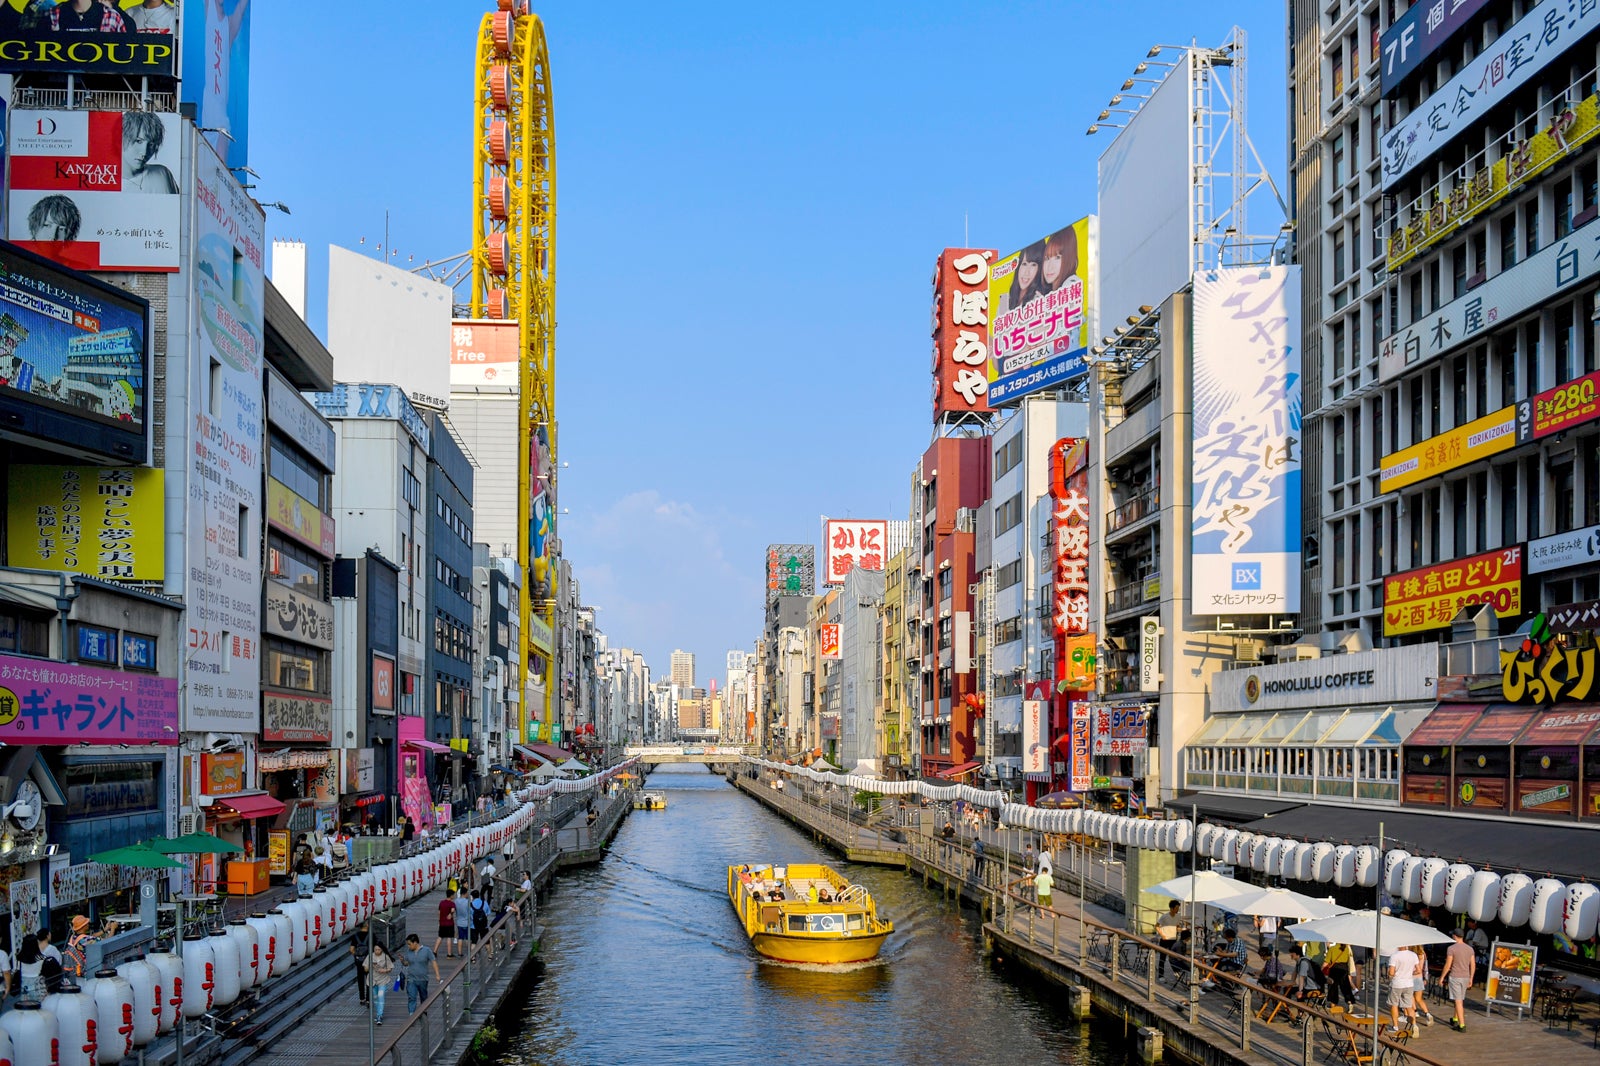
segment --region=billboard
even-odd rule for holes
[[[335,553],[335,520],[321,512],[316,505],[300,496],[269,475],[267,482],[267,519],[270,524],[323,556],[331,558]]]
[[[1146,706],[1138,701],[1112,704],[1093,704],[1093,754],[1097,756],[1125,756],[1145,753],[1148,748],[1148,731]]]
[[[1300,268],[1296,266],[1223,268],[1194,276],[1194,308],[1191,579],[1192,610],[1199,615],[1244,615],[1298,612],[1300,586],[1302,405],[1300,335]]]
[[[7,237],[18,245],[80,270],[174,272],[179,269],[180,175],[183,123],[179,115],[144,112],[12,110],[11,117]]]
[[[1548,302],[1554,294],[1572,288],[1600,273],[1600,220],[1591,220],[1559,240],[1548,243],[1543,248],[1449,303],[1390,334],[1381,344],[1379,354],[1379,380],[1383,383],[1478,339],[1489,329]]]
[[[815,550],[811,545],[789,544],[773,544],[767,546],[766,563],[766,601],[769,608],[779,596],[812,596],[815,588]]]
[[[1481,603],[1492,604],[1496,617],[1509,618],[1521,615],[1521,587],[1523,575],[1523,555],[1521,546],[1493,551],[1391,575],[1384,580],[1384,636],[1397,636],[1448,627],[1460,608]]]
[[[1407,76],[1415,70],[1487,4],[1489,0],[1430,0],[1416,3],[1397,17],[1382,37],[1380,49],[1382,60],[1381,74],[1382,95],[1389,96]]]
[[[1051,492],[1053,500],[1052,545],[1054,555],[1053,578],[1053,615],[1056,642],[1061,645],[1073,636],[1087,633],[1089,621],[1089,507],[1087,465],[1087,438],[1062,438],[1051,449]],[[1061,657],[1061,677],[1067,677],[1067,658],[1064,653]]]
[[[855,568],[872,571],[883,571],[887,557],[888,525],[887,520],[843,520],[827,519],[825,523],[824,566],[823,586],[841,586],[851,570]]]
[[[1600,525],[1594,525],[1530,541],[1527,546],[1526,569],[1528,574],[1543,573],[1580,565],[1592,565],[1600,563]]]
[[[206,134],[209,143],[228,167],[237,168],[247,165],[249,81],[250,0],[181,0],[183,36],[181,64],[181,100],[194,106],[196,126],[227,132]]]
[[[1482,49],[1451,78],[1391,127],[1381,138],[1382,186],[1386,192],[1463,131],[1474,125],[1596,28],[1600,28],[1600,4],[1571,4],[1571,10],[1562,14],[1535,6],[1488,47]]]
[[[148,303],[123,290],[66,270],[8,244],[0,243],[0,430],[67,444],[76,449],[132,462],[143,462],[147,455]]]
[[[255,732],[262,713],[260,690],[261,521],[263,514],[261,453],[266,404],[263,388],[263,214],[213,152],[199,142],[193,146],[194,220],[188,331],[188,386],[190,398],[218,397],[222,405],[215,412],[196,402],[188,414],[187,544],[190,597],[204,609],[191,612],[185,655],[185,730]]]
[[[1512,405],[1383,457],[1380,466],[1380,492],[1387,493],[1428,479],[1513,448],[1519,443],[1518,405]]]
[[[1097,307],[1100,321],[1115,327],[1129,315],[1137,315],[1140,305],[1160,305],[1168,296],[1187,285],[1192,271],[1193,185],[1188,145],[1196,143],[1191,99],[1192,57],[1185,50],[1160,84],[1102,154],[1098,164],[1098,228],[1099,250]]]
[[[950,414],[986,414],[989,410],[986,394],[988,390],[988,281],[990,265],[997,253],[993,250],[947,248],[940,254],[935,267],[932,324],[933,413],[936,424]]]
[[[450,365],[449,381],[450,387],[492,386],[514,390],[519,384],[520,329],[515,321],[455,320],[451,325]]]
[[[841,635],[842,625],[835,623],[824,623],[819,626],[819,658],[824,659],[838,660],[841,656]]]
[[[178,682],[174,679],[97,667],[0,654],[0,740],[10,744],[53,745],[124,743],[173,744],[178,743]]]
[[[261,734],[263,741],[274,742],[329,743],[332,735],[332,708],[330,699],[304,693],[265,691],[263,695]]]
[[[1087,373],[1086,355],[1093,335],[1096,222],[1092,215],[1064,228],[995,263],[991,269],[986,309],[973,299],[954,318],[956,325],[979,325],[985,312],[990,322],[987,402],[993,407],[1011,403],[1033,392],[1061,388]]]
[[[447,286],[360,253],[329,246],[328,348],[335,358],[339,378],[346,381],[391,381],[400,385],[414,402],[428,407],[448,408],[451,373],[453,293]]]
[[[80,574],[107,580],[161,581],[164,576],[164,473],[161,469],[38,465],[15,465],[10,468],[7,503],[6,549],[9,566]]]
[[[1023,773],[1042,774],[1048,772],[1049,752],[1045,734],[1045,701],[1031,699],[1023,701],[1022,725]]]
[[[83,73],[170,77],[177,73],[178,24],[176,9],[166,2],[152,7],[130,0],[106,4],[98,0],[79,9],[78,3],[30,3],[25,0],[6,0],[0,4],[0,73]]]
[[[282,432],[326,470],[334,471],[336,463],[336,437],[333,428],[299,392],[275,371],[269,367],[267,386],[267,414],[275,432]]]

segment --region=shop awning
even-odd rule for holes
[[[1593,743],[1600,741],[1595,734],[1600,734],[1600,705],[1586,704],[1572,704],[1548,709],[1525,729],[1515,742],[1519,745],[1536,746],[1578,746],[1587,740]]]
[[[1203,792],[1180,792],[1173,800],[1163,802],[1163,806],[1187,817],[1193,808],[1202,820],[1208,817],[1232,823],[1241,823],[1291,810],[1302,805],[1300,801],[1289,799],[1247,797]]]
[[[1481,715],[1487,708],[1487,704],[1475,703],[1445,703],[1439,705],[1405,740],[1405,744],[1433,747],[1446,747],[1454,744]]]
[[[423,750],[438,753],[447,753],[453,750],[449,745],[418,738],[404,740],[403,746],[417,750]]]
[[[244,819],[253,819],[279,816],[285,809],[285,805],[264,792],[239,793],[217,798],[211,806],[225,808]]]
[[[1247,828],[1253,832],[1304,839],[1376,844],[1380,821],[1387,841],[1425,841],[1428,852],[1450,860],[1506,871],[1520,869],[1536,877],[1548,872],[1571,881],[1600,879],[1600,848],[1595,848],[1596,829],[1574,825],[1537,824],[1526,821],[1458,817],[1431,812],[1413,813],[1387,808],[1309,804],[1249,823]],[[1180,799],[1166,805],[1185,812],[1187,801]]]
[[[534,751],[540,757],[557,764],[567,761],[576,757],[574,753],[548,743],[534,742],[525,746]]]
[[[1498,746],[1509,745],[1540,713],[1539,708],[1512,704],[1493,704],[1456,742],[1457,746]]]
[[[936,774],[937,778],[952,779],[966,775],[978,769],[982,764],[977,761],[970,761],[949,768]]]
[[[530,761],[537,763],[548,763],[551,761],[546,759],[537,752],[525,745],[514,745],[513,750],[518,756]]]

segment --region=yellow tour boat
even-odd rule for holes
[[[893,924],[878,917],[874,903],[864,886],[853,885],[825,864],[791,864],[787,866],[732,865],[728,868],[728,896],[755,950],[763,956],[784,962],[830,964],[862,962],[876,957]]]
[[[633,799],[633,808],[637,810],[664,810],[667,805],[667,799],[665,793],[658,791],[643,791]]]

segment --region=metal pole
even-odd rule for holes
[[[1384,846],[1385,824],[1380,820],[1378,833],[1379,869],[1379,876],[1375,900],[1375,930],[1373,956],[1372,994],[1373,1014],[1372,1046],[1371,1053],[1375,1062],[1378,1054],[1378,1038],[1381,1025],[1379,1014],[1380,999],[1379,992],[1381,986],[1383,970],[1381,951],[1382,896],[1384,889]]]

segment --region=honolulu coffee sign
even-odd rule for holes
[[[1371,650],[1261,666],[1251,670],[1222,670],[1213,675],[1210,682],[1212,712],[1264,711],[1430,701],[1436,698],[1437,646],[1426,645]]]

